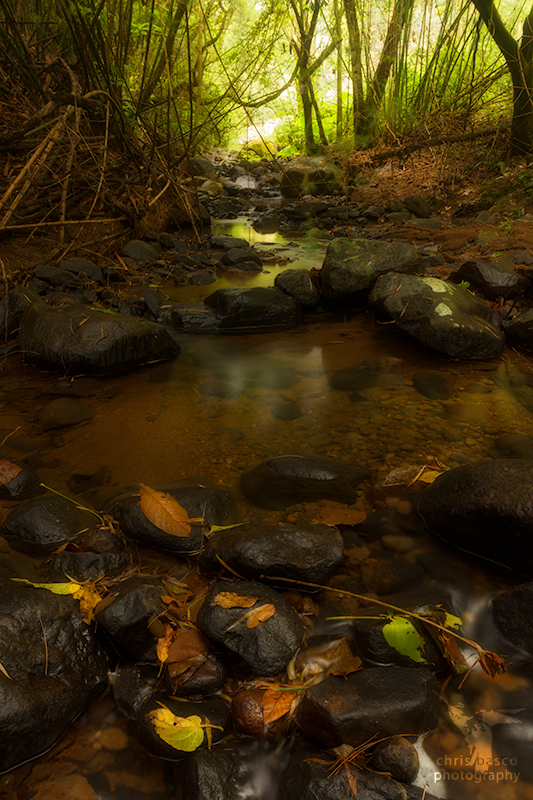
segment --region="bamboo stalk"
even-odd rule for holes
[[[56,221],[36,223],[31,223],[11,225],[5,226],[0,228],[3,231],[26,230],[29,228],[55,227],[63,225],[105,224],[106,223],[120,222],[128,220],[128,216],[120,216],[120,217],[101,219],[92,219]]]

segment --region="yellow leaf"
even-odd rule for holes
[[[231,592],[219,592],[212,603],[212,605],[216,605],[225,608],[232,608],[236,607],[243,608],[249,608],[257,602],[258,598],[250,596],[244,596]]]
[[[172,497],[165,493],[154,490],[140,483],[140,501],[141,509],[151,523],[168,534],[183,538],[188,536],[191,531],[191,522],[197,520],[189,520],[187,511]]]
[[[79,600],[80,606],[80,612],[83,620],[88,624],[94,619],[94,611],[96,607],[103,599],[101,595],[95,590],[91,584],[81,586],[73,595],[75,599]]]
[[[157,735],[174,749],[185,752],[192,752],[198,748],[203,742],[204,738],[204,732],[202,728],[202,721],[200,717],[196,715],[192,715],[188,717],[179,717],[175,715],[166,707],[161,707],[150,712],[146,715],[152,720]]]
[[[55,594],[62,595],[74,595],[82,588],[82,584],[73,581],[60,583],[35,583],[27,579],[19,578],[11,578],[11,580],[28,584],[36,588],[40,588],[45,589]]]
[[[434,482],[436,478],[440,476],[442,473],[441,471],[433,470],[426,470],[423,474],[419,476],[418,480],[423,483],[430,484]]]

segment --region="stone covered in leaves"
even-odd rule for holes
[[[462,359],[489,359],[499,357],[505,344],[505,337],[499,328],[501,320],[490,307],[463,288],[433,277],[421,277],[392,272],[377,279],[368,300],[377,310],[395,322],[398,327],[426,345],[453,358]]]
[[[98,625],[107,633],[119,652],[123,653],[134,660],[156,661],[156,641],[149,629],[150,621],[159,617],[166,608],[160,597],[166,595],[166,589],[159,580],[142,577],[134,577],[123,581],[114,587],[113,593],[115,596],[111,603],[101,610],[97,616]]]
[[[343,743],[358,746],[369,740],[396,735],[419,735],[435,727],[437,722],[437,707],[438,699],[435,679],[428,669],[409,667],[373,667],[350,674],[342,678],[331,676],[319,684],[308,689],[296,712],[297,721],[304,731],[329,747],[336,747]]]
[[[94,525],[94,515],[77,507],[72,501],[58,495],[51,494],[33,498],[23,502],[9,513],[0,528],[0,533],[14,549],[33,555],[48,555],[61,545],[71,540],[80,532]]]
[[[104,375],[124,372],[138,368],[149,362],[171,358],[179,353],[180,348],[166,329],[157,324],[129,316],[108,313],[78,305],[56,308],[51,308],[42,303],[34,303],[25,314],[20,326],[21,348],[27,361],[46,367],[65,371],[70,369]]]
[[[435,671],[443,668],[446,663],[439,648],[428,631],[421,622],[397,615],[390,617],[379,618],[380,610],[374,607],[369,609],[361,609],[352,623],[353,635],[356,652],[365,663],[372,666],[386,666],[393,665],[405,667],[424,666]]]
[[[0,584],[0,606],[2,610],[2,622],[0,629],[0,771],[4,771],[39,755],[51,747],[98,692],[104,689],[107,683],[107,659],[96,638],[81,618],[78,602],[71,597],[56,595],[46,590],[7,580]]]
[[[200,629],[208,636],[242,657],[259,676],[273,676],[285,669],[302,642],[304,631],[299,617],[283,596],[273,589],[256,582],[238,581],[219,581],[209,591],[199,612],[197,622]]]
[[[333,458],[300,454],[291,454],[272,458],[255,466],[241,475],[241,490],[249,500],[262,508],[279,510],[300,502],[311,502],[321,499],[330,499],[352,504],[357,498],[357,485],[370,476],[370,471],[360,464]]]
[[[381,275],[391,272],[402,273],[424,273],[425,269],[423,258],[413,245],[406,243],[392,243],[375,240],[338,238],[329,243],[320,274],[320,283],[321,289],[326,298],[333,301],[356,299],[359,293],[369,291]]]
[[[119,497],[108,511],[120,524],[123,530],[127,535],[143,544],[180,555],[187,555],[199,552],[205,537],[204,527],[212,525],[228,525],[236,522],[235,501],[231,491],[221,487],[201,486],[177,486],[162,492],[145,487],[153,493],[142,511],[141,498],[138,494]]]
[[[418,509],[428,529],[450,544],[526,575],[533,576],[533,560],[529,555],[533,534],[533,460],[501,458],[464,465],[444,472],[431,485],[424,489],[419,498]]]
[[[218,742],[232,730],[230,707],[223,697],[214,697],[197,702],[174,699],[165,694],[157,693],[146,700],[140,708],[137,716],[136,725],[139,740],[151,755],[174,761],[181,760],[184,756],[201,748],[208,748],[210,744]]]
[[[266,521],[247,523],[213,533],[207,541],[200,557],[200,570],[204,572],[220,572],[222,561],[246,579],[256,580],[263,576],[267,580],[277,576],[315,583],[327,584],[332,574],[342,561],[344,553],[344,544],[341,534],[331,525],[311,524],[293,525]]]
[[[361,770],[348,763],[344,765],[335,761],[333,754],[313,748],[301,743],[295,750],[281,780],[278,800],[348,800],[352,798],[359,800],[436,800],[435,796],[419,788],[399,783],[385,775]]]

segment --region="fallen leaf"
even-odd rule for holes
[[[167,660],[169,648],[174,636],[174,629],[170,625],[166,624],[165,627],[165,636],[158,639],[156,651],[159,660],[162,664]]]
[[[140,501],[141,509],[151,523],[168,534],[183,538],[187,537],[191,531],[191,522],[198,521],[189,519],[187,511],[172,497],[165,493],[154,490],[140,483]]]
[[[441,471],[433,470],[426,470],[418,479],[419,481],[424,483],[429,484],[433,483],[437,477],[439,477],[442,473]]]
[[[62,595],[73,595],[82,588],[82,584],[72,581],[68,582],[50,583],[35,583],[27,579],[19,578],[11,578],[11,580],[28,584],[35,588],[40,588],[45,589],[55,594]]]
[[[219,606],[225,608],[232,608],[236,607],[241,608],[248,608],[252,606],[257,602],[258,598],[250,596],[245,596],[230,592],[219,592],[217,595],[211,605]]]
[[[82,584],[78,590],[73,593],[73,597],[79,601],[80,605],[80,612],[83,620],[88,624],[94,619],[96,607],[100,604],[103,598],[94,588],[93,584]]]
[[[200,717],[196,715],[192,715],[188,717],[179,717],[173,714],[171,710],[164,706],[148,713],[147,716],[151,719],[157,735],[165,742],[175,749],[184,752],[193,752],[204,742],[204,731],[202,727],[202,721]]]
[[[168,649],[168,662],[184,662],[198,655],[208,652],[210,644],[204,635],[193,628],[185,629],[178,628],[174,632],[173,638]]]
[[[276,689],[267,689],[264,693],[262,698],[263,714],[263,723],[267,725],[279,719],[286,714],[291,708],[294,699],[298,694],[297,692],[274,690]]]
[[[419,663],[428,663],[423,654],[424,644],[424,640],[411,621],[404,617],[396,615],[382,628],[383,635],[388,644],[399,652],[399,653],[408,657],[413,661]]]
[[[484,671],[493,678],[498,674],[504,674],[507,672],[505,659],[493,652],[489,651],[483,651],[479,658],[479,663]]]
[[[22,467],[16,465],[6,459],[0,459],[0,485],[2,486],[9,482],[19,475],[22,470]]]
[[[352,773],[350,767],[346,761],[344,764],[349,785],[353,795],[355,798],[357,795],[357,788],[356,777]]]
[[[333,525],[356,525],[362,523],[366,518],[366,513],[356,509],[346,509],[331,507],[320,508],[312,522]]]
[[[275,614],[276,609],[273,604],[265,604],[255,609],[253,609],[246,615],[247,619],[246,624],[247,628],[253,628],[257,626],[262,622],[266,621]]]

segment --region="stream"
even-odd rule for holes
[[[500,652],[486,612],[491,596],[526,580],[448,547],[426,532],[414,510],[413,487],[384,479],[398,468],[453,467],[495,456],[495,437],[511,434],[531,435],[533,408],[515,388],[515,378],[531,367],[528,358],[508,349],[498,362],[452,362],[363,312],[321,315],[289,331],[235,336],[180,334],[181,353],[178,358],[112,379],[77,379],[82,399],[95,410],[95,417],[82,425],[41,431],[38,412],[57,392],[65,377],[27,367],[17,355],[6,356],[0,373],[1,439],[6,456],[27,461],[46,485],[101,510],[119,493],[138,490],[139,484],[160,487],[187,478],[229,488],[236,494],[241,518],[292,522],[313,510],[308,504],[274,512],[256,508],[238,491],[241,472],[269,458],[294,452],[357,461],[370,468],[373,480],[362,483],[350,510],[366,514],[366,521],[356,529],[364,540],[382,548],[388,556],[424,566],[424,585],[436,580],[447,591],[456,613],[466,622],[462,634]],[[523,800],[533,797],[533,697],[528,653],[501,653],[512,662],[508,674],[492,680],[477,665],[463,684],[454,676],[443,689],[439,727],[417,746],[422,766],[416,785],[441,798]],[[95,800],[175,800],[176,788],[173,764],[148,757],[107,693],[94,701],[49,753],[0,777],[1,800]],[[288,744],[254,743],[243,771],[237,800],[276,800],[276,782],[287,761]],[[287,240],[279,234],[259,234],[242,219],[215,223],[212,231],[245,238],[261,252],[274,251],[292,267],[320,267],[325,246]],[[215,284],[168,288],[170,302],[197,301],[223,286],[271,286],[282,266],[268,263],[260,274],[220,279]],[[375,386],[353,393],[330,387],[332,373],[362,363],[373,363],[377,376]],[[486,772],[473,774],[466,767],[473,748],[468,734],[483,725],[494,759]],[[430,399],[415,389],[414,375],[426,370],[444,374],[451,393],[447,399]],[[319,633],[338,637],[339,627],[325,622]],[[162,570],[180,560],[163,553],[159,561]],[[157,553],[150,550],[147,561],[155,565]],[[14,504],[3,502],[4,514]],[[320,500],[315,509],[332,504]],[[350,525],[340,529],[349,537]]]

